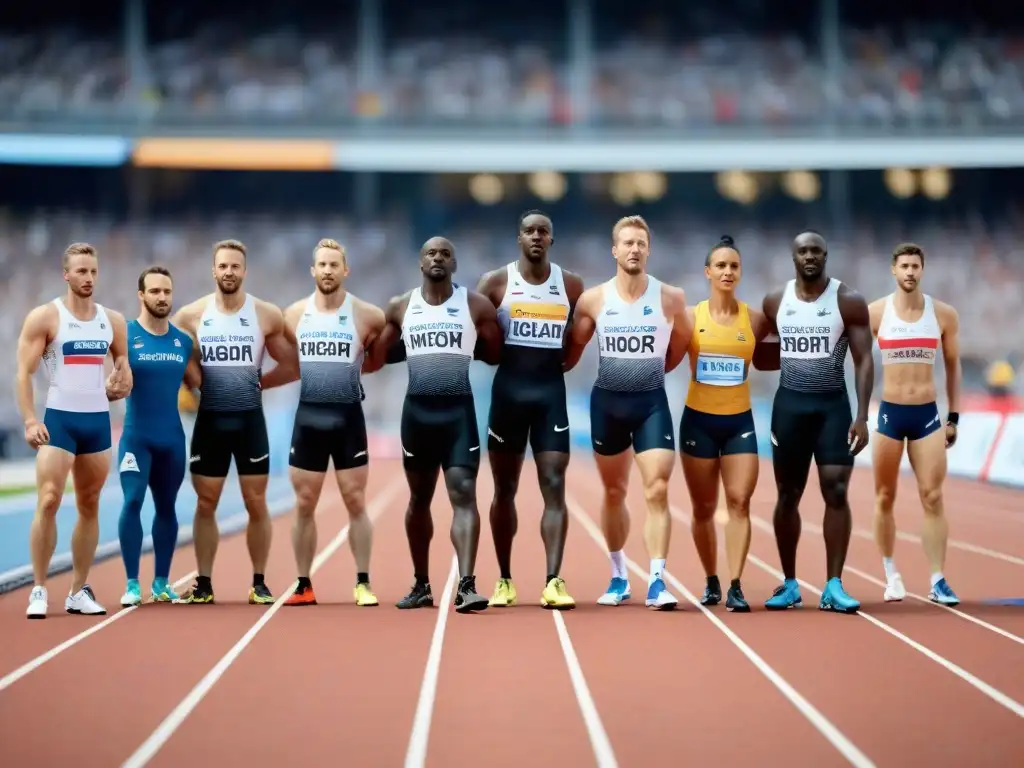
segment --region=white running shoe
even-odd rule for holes
[[[65,602],[65,610],[69,613],[73,614],[92,615],[106,615],[106,609],[96,601],[94,593],[89,585],[85,585],[77,593],[68,595]]]
[[[889,602],[901,602],[906,596],[907,592],[902,579],[901,575],[897,573],[887,583],[884,593],[884,601]]]
[[[42,619],[46,618],[48,610],[48,593],[46,587],[37,585],[32,588],[29,597],[29,602],[26,614],[27,618],[32,619]]]

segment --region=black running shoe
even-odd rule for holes
[[[484,610],[488,607],[488,598],[477,593],[475,583],[475,576],[468,576],[460,580],[454,601],[454,605],[457,612],[462,613],[474,612]]]
[[[718,605],[721,601],[722,596],[720,583],[717,576],[712,576],[707,578],[707,583],[703,595],[700,600],[700,603],[705,606],[709,606]]]
[[[173,602],[179,604],[214,604],[214,596],[212,586],[198,577],[193,588]]]
[[[426,607],[432,607],[434,603],[430,584],[416,582],[411,591],[396,604],[396,607],[400,609],[412,609]]]
[[[742,589],[738,586],[731,586],[727,592],[726,606],[727,610],[733,612],[750,612],[750,608],[743,594]]]

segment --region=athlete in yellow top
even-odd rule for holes
[[[700,603],[713,606],[721,602],[721,589],[717,571],[717,540],[714,517],[718,502],[720,477],[725,492],[728,520],[725,527],[727,560],[732,581],[725,600],[728,611],[749,612],[749,606],[742,592],[740,582],[750,543],[749,503],[757,483],[759,471],[758,445],[752,412],[748,374],[752,361],[761,371],[773,368],[770,345],[759,344],[770,332],[763,313],[736,299],[735,290],[741,279],[741,258],[732,238],[724,235],[706,257],[705,274],[710,284],[710,297],[687,310],[694,328],[689,345],[690,381],[679,433],[682,466],[693,509],[691,533],[708,581]]]
[[[877,432],[872,444],[876,496],[874,530],[886,576],[885,601],[901,601],[907,592],[894,562],[896,531],[893,508],[905,442],[924,513],[921,538],[931,570],[930,600],[950,607],[960,602],[943,575],[949,527],[944,513],[942,487],[947,471],[946,450],[954,444],[957,435],[958,405],[961,374],[958,337],[959,323],[956,309],[923,293],[920,287],[925,261],[923,249],[912,243],[903,243],[893,251],[891,269],[898,290],[869,304],[871,328],[881,350],[883,374],[883,394],[878,413]],[[934,375],[937,353],[940,345],[944,364],[948,414],[944,423],[937,408]]]

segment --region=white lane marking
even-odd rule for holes
[[[618,764],[609,738],[606,732],[588,686],[563,618],[560,611],[553,611],[554,622],[577,701],[586,726],[598,768],[617,768]]]
[[[430,728],[440,669],[445,631],[458,572],[457,556],[453,556],[450,569],[438,608],[438,615],[430,645],[404,764],[405,768],[422,768],[426,763]]]
[[[676,577],[666,570],[664,574],[666,580],[675,588],[728,638],[732,643],[833,746],[856,768],[874,768],[874,762],[864,753],[831,722],[721,620],[704,606],[699,601]],[[603,536],[595,524],[574,499],[567,498],[568,509],[600,548],[607,551]],[[631,559],[626,558],[627,567],[638,577],[646,581],[649,574]]]
[[[259,632],[294,593],[298,581],[292,583],[262,615],[259,619],[209,671],[124,763],[121,768],[140,768],[153,758],[249,645]],[[311,577],[331,558],[344,543],[348,536],[350,527],[348,523],[315,557],[310,570]],[[372,520],[377,518],[397,491],[399,486],[392,484],[379,493],[367,506],[366,512]]]
[[[1019,644],[1024,645],[1024,639],[1002,628],[989,623],[977,617],[959,610],[953,607],[936,603],[924,596],[908,591],[907,596],[924,603],[949,612],[965,620]],[[864,580],[876,585],[884,590],[886,586],[885,582],[846,563],[843,569]],[[765,531],[773,533],[774,529],[768,521],[755,516],[750,517],[752,524]],[[803,528],[810,532],[821,534],[823,529],[815,525],[804,523]]]

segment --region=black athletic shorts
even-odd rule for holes
[[[795,481],[806,477],[812,457],[818,466],[852,466],[855,461],[849,450],[848,434],[852,423],[851,403],[846,391],[826,393],[804,393],[779,387],[775,395],[771,420],[771,442],[776,473],[792,473]]]
[[[269,441],[263,408],[237,412],[198,411],[194,425],[190,444],[189,461],[190,472],[195,475],[223,478],[227,476],[233,457],[238,475],[269,475],[270,461]]]
[[[617,455],[632,446],[635,453],[657,448],[675,450],[674,427],[666,392],[663,387],[653,390],[637,392],[617,392],[596,387],[592,389],[590,401],[591,439],[594,452],[603,455]]]
[[[505,453],[524,454],[528,441],[534,454],[549,451],[570,453],[570,436],[566,400],[566,389],[563,377],[532,382],[517,379],[512,375],[499,372],[494,376],[488,426],[488,450]]]
[[[289,459],[289,466],[314,472],[327,472],[329,461],[333,461],[335,471],[358,467],[368,464],[368,443],[363,408],[360,402],[344,404],[317,404],[300,402],[295,414]]]
[[[882,400],[879,406],[877,422],[877,433],[899,441],[917,441],[946,426],[942,420],[935,402],[911,405],[897,404]]]
[[[463,467],[471,469],[475,475],[479,468],[480,458],[480,439],[473,395],[443,396],[412,396],[406,395],[401,416],[400,431],[404,467],[409,470],[426,471],[439,467],[445,471],[452,467]]]
[[[679,429],[679,439],[681,453],[697,458],[716,459],[721,456],[737,454],[757,454],[758,450],[755,426],[751,410],[729,415],[712,414],[684,407]]]

